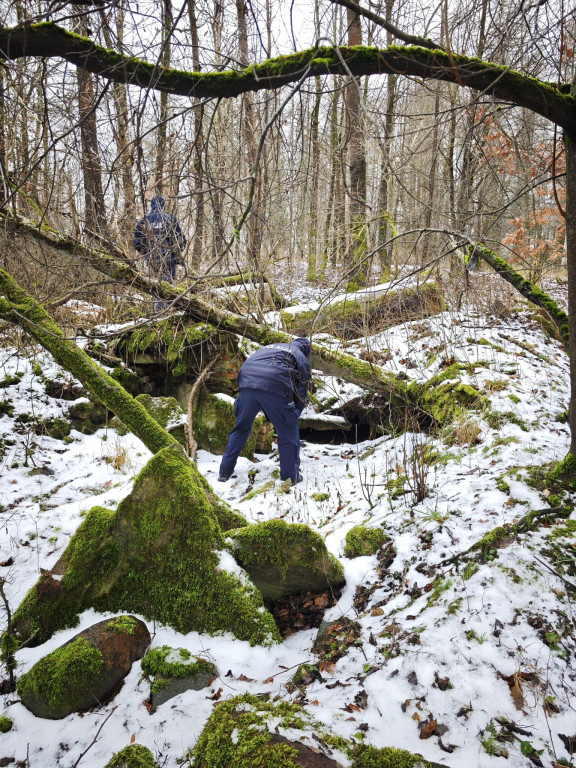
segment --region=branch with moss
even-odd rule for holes
[[[6,271],[0,269],[0,305],[0,317],[22,327],[30,336],[49,352],[60,365],[75,376],[96,399],[116,414],[127,427],[154,453],[167,446],[176,443],[176,439],[166,431],[151,417],[143,406],[136,400],[114,379],[71,340],[67,338],[43,307],[16,283]]]
[[[567,351],[569,347],[569,321],[567,313],[559,307],[557,303],[545,292],[511,267],[508,263],[482,244],[473,244],[470,250],[469,263],[476,259],[481,259],[490,266],[504,279],[520,292],[529,301],[545,311],[558,329],[564,346]]]
[[[90,39],[71,32],[51,22],[24,24],[0,30],[0,59],[13,60],[28,56],[61,58],[88,71],[110,80],[194,98],[233,98],[243,93],[279,88],[299,80],[308,68],[306,76],[399,74],[447,81],[482,92],[529,109],[573,133],[576,122],[576,98],[571,93],[569,84],[559,86],[526,76],[507,67],[446,51],[415,46],[391,46],[383,49],[363,46],[321,47],[274,58],[249,66],[244,69],[213,72],[191,72],[164,67],[102,47]]]

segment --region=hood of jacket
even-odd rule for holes
[[[305,356],[309,357],[311,350],[311,343],[309,339],[304,337],[300,337],[296,339],[290,344],[296,345]]]
[[[151,200],[150,205],[152,211],[161,211],[165,208],[166,202],[164,198],[160,195],[155,195]]]

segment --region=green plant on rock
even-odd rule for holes
[[[209,766],[220,766],[228,768],[299,768],[298,751],[292,743],[275,741],[267,726],[268,719],[274,719],[280,728],[309,727],[307,714],[298,705],[285,702],[276,703],[263,700],[255,696],[247,694],[219,704],[208,721],[195,747],[188,756],[190,768],[205,768]]]
[[[386,542],[390,540],[381,528],[374,528],[364,525],[357,525],[350,529],[346,535],[346,541],[344,551],[344,557],[351,558],[375,554],[382,546]]]
[[[352,764],[351,768],[433,768],[438,765],[425,760],[419,756],[402,749],[386,747],[380,749],[367,745],[361,745],[357,750],[358,755]]]
[[[130,616],[118,616],[106,623],[105,631],[118,632],[122,634],[134,634],[137,624],[136,619]]]
[[[267,561],[273,564],[278,570],[282,578],[286,577],[287,570],[293,565],[308,567],[321,572],[333,571],[336,576],[343,578],[343,569],[340,563],[327,552],[325,543],[321,536],[304,524],[289,524],[283,520],[277,519],[251,525],[230,533],[233,541],[232,550],[242,565],[251,566]]]
[[[144,674],[169,679],[190,677],[197,673],[202,672],[209,674],[214,672],[214,665],[207,661],[191,654],[187,649],[182,648],[174,649],[168,646],[164,646],[150,650],[141,661],[141,667]]]
[[[55,568],[63,576],[59,581],[46,572],[32,589],[14,615],[14,630],[20,641],[33,637],[36,644],[45,641],[56,629],[76,625],[79,612],[89,607],[102,611],[138,613],[171,626],[184,633],[196,630],[212,633],[231,631],[239,638],[255,643],[272,643],[280,639],[272,617],[264,608],[260,594],[249,582],[220,568],[218,551],[224,549],[224,537],[218,522],[220,506],[204,479],[178,446],[174,444],[158,452],[138,475],[132,493],[122,501],[115,512],[98,507],[89,512]]]
[[[79,638],[57,649],[37,662],[31,670],[23,675],[18,682],[17,690],[20,696],[32,697],[45,700],[53,710],[66,709],[75,709],[77,701],[81,701],[85,691],[99,676],[103,663],[102,653],[84,638]]]
[[[7,733],[12,729],[13,725],[13,721],[9,717],[5,715],[0,715],[0,733]]]
[[[115,753],[104,768],[157,768],[157,764],[152,753],[148,748],[138,744],[132,744]]]

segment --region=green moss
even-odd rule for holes
[[[86,691],[99,677],[104,662],[100,651],[83,638],[78,638],[71,643],[61,647],[44,657],[19,679],[17,689],[20,696],[32,697],[46,702],[54,711],[63,708],[73,710],[80,706]]]
[[[5,715],[0,715],[0,733],[7,733],[12,729],[13,725],[13,721],[9,717]]]
[[[374,528],[363,525],[358,525],[351,528],[346,535],[346,541],[344,551],[344,556],[348,558],[354,558],[359,556],[372,555],[376,553],[389,538],[381,528]]]
[[[104,768],[158,768],[152,752],[147,748],[142,745],[136,744],[132,744],[115,753]]]
[[[194,749],[188,756],[191,768],[298,768],[300,764],[296,748],[287,742],[274,743],[267,726],[270,720],[279,728],[310,727],[306,713],[298,705],[285,702],[278,703],[267,701],[252,695],[246,694],[217,705],[206,725]]]
[[[372,746],[367,745],[361,747],[359,755],[352,764],[351,768],[427,768],[433,764],[405,750],[387,747],[379,749]]]
[[[429,594],[427,600],[427,606],[430,607],[436,603],[444,592],[451,588],[452,582],[450,579],[439,576],[433,582],[432,589]]]
[[[328,493],[311,493],[311,498],[319,503],[330,499],[330,494]]]
[[[43,642],[55,630],[75,623],[78,612],[90,607],[103,611],[136,613],[171,626],[181,632],[198,631],[212,633],[228,631],[252,643],[269,643],[280,640],[278,631],[270,614],[264,610],[261,595],[252,585],[221,569],[217,551],[224,549],[224,538],[218,523],[217,508],[226,516],[234,515],[224,506],[218,505],[204,479],[177,445],[162,450],[152,458],[137,477],[132,493],[122,501],[115,513],[98,507],[91,510],[69,544],[62,558],[66,570],[60,582],[45,574],[14,615],[14,624],[21,637],[29,637],[37,631],[33,642]],[[49,589],[41,588],[45,578]]]
[[[116,617],[107,623],[105,629],[107,631],[116,632],[133,635],[137,626],[137,622],[133,617],[124,615]]]
[[[555,489],[559,488],[572,491],[576,490],[576,456],[569,453],[564,459],[556,464],[545,476],[545,486],[550,489]]]
[[[279,571],[281,578],[285,579],[288,568],[293,565],[303,566],[322,572],[326,571],[328,560],[331,564],[331,569],[343,578],[343,568],[334,558],[328,555],[325,544],[321,536],[306,525],[300,524],[289,524],[282,520],[271,520],[265,522],[254,524],[233,532],[234,552],[242,564],[248,566],[266,562],[272,563]]]
[[[20,382],[24,374],[23,372],[19,372],[14,375],[8,375],[3,378],[0,382],[0,389],[7,388]]]
[[[505,481],[503,477],[500,477],[496,482],[496,486],[501,492],[506,494],[509,495],[511,490],[510,487],[509,483]]]
[[[479,569],[478,564],[474,561],[470,561],[465,567],[461,577],[465,580],[469,580]]]
[[[261,486],[251,491],[242,498],[242,501],[247,501],[252,499],[259,495],[263,494],[275,488],[275,484],[274,480],[269,480]]]
[[[554,528],[551,532],[549,536],[550,539],[556,539],[566,537],[572,538],[576,537],[576,520],[570,519],[565,521],[565,524]]]
[[[213,394],[206,393],[197,400],[194,411],[194,430],[199,447],[219,455],[223,454],[226,448],[229,436],[236,423],[232,402],[228,398]],[[247,458],[253,459],[258,444],[264,453],[271,449],[273,429],[263,416],[257,416],[248,439],[240,455]]]
[[[182,648],[174,649],[167,645],[151,650],[145,655],[141,662],[142,671],[147,675],[160,677],[166,679],[182,678],[189,677],[198,672],[213,673],[214,669],[213,664],[193,655],[186,649]]]

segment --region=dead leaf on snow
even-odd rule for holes
[[[437,724],[437,719],[432,719],[427,722],[421,723],[420,734],[420,739],[427,739],[431,737],[436,732]]]

